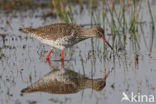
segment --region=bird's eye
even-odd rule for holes
[[[98,33],[97,31],[98,35],[102,36],[102,33],[98,31]]]

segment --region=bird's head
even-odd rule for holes
[[[96,26],[92,27],[92,30],[95,36],[95,37],[99,37],[100,38],[104,36],[104,30],[99,26]]]
[[[112,46],[108,43],[104,36],[104,30],[99,26],[96,26],[92,27],[92,30],[95,36],[96,37],[100,38],[113,50]]]

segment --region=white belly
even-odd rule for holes
[[[63,50],[65,48],[67,48],[75,44],[76,43],[78,42],[75,40],[77,38],[72,36],[72,35],[61,38],[59,38],[56,40],[55,41],[47,39],[48,38],[37,37],[36,35],[32,34],[31,35],[31,36],[36,38],[41,41],[41,42],[56,48]]]
[[[56,48],[63,50],[65,48],[67,48],[73,45],[74,45],[75,42],[71,41],[66,41],[65,39],[61,38],[60,38],[56,40],[55,41],[41,38],[38,37],[37,40],[38,38],[41,42]]]

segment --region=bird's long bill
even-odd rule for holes
[[[104,36],[102,36],[101,39],[113,50],[112,46],[108,43]]]

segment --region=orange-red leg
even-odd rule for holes
[[[62,50],[61,53],[61,61],[64,60],[63,53],[64,55],[64,50]]]
[[[63,70],[64,68],[64,60],[63,53],[64,55],[64,50],[62,50],[61,53],[61,64]]]
[[[53,50],[51,49],[47,56],[46,55],[46,60],[50,67],[53,68],[53,65],[52,67],[50,60],[49,62],[49,57]]]
[[[53,50],[51,49],[46,58],[46,60],[51,68],[53,68],[53,65],[52,67],[50,60],[49,62],[49,57]],[[64,68],[64,60],[63,53],[64,55],[64,50],[62,50],[61,53],[61,64],[63,70]]]
[[[53,69],[55,67],[52,66],[50,61],[48,60],[47,62],[49,66]]]
[[[46,60],[49,61],[49,57],[53,50],[52,48],[46,57]]]
[[[64,68],[64,60],[61,60],[61,66],[63,70]]]

